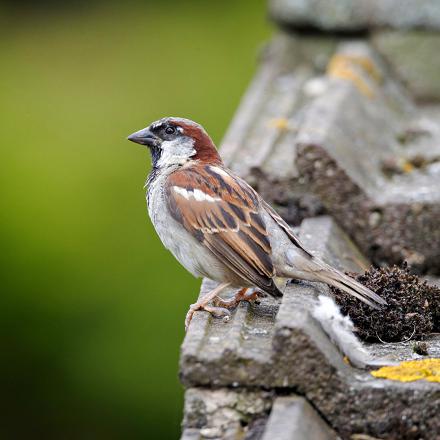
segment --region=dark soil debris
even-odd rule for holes
[[[370,307],[336,288],[332,288],[336,301],[340,305],[342,313],[350,316],[356,328],[357,334],[362,340],[369,341],[398,342],[410,339],[422,339],[429,334],[440,331],[440,288],[428,285],[417,276],[410,273],[405,263],[402,267],[395,266],[386,268],[371,268],[363,274],[354,276],[357,280],[375,292],[387,301],[388,305],[379,310],[375,310]]]
[[[422,341],[418,341],[414,343],[413,348],[414,353],[424,356],[427,356],[429,353],[428,349],[428,345],[426,342]]]

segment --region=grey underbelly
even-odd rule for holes
[[[225,278],[229,278],[229,272],[219,260],[204,245],[199,242],[181,225],[177,222],[169,215],[166,220],[156,217],[155,222],[155,229],[161,240],[164,245],[185,268],[196,277],[206,277],[220,282],[225,281]]]
[[[207,277],[218,281],[222,281],[224,277],[224,269],[215,256],[189,233],[180,223],[176,221],[168,211],[166,200],[164,199],[163,182],[160,181],[166,178],[162,176],[153,182],[149,189],[148,200],[148,209],[150,217],[157,233],[163,244],[186,269],[196,277]]]

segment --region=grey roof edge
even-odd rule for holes
[[[423,381],[403,383],[373,378],[368,371],[356,368],[346,363],[343,358],[344,347],[333,344],[324,330],[324,325],[311,316],[316,296],[328,294],[328,290],[320,284],[306,283],[288,285],[281,306],[273,299],[263,299],[260,305],[241,304],[234,312],[231,321],[226,323],[203,312],[197,312],[186,336],[181,355],[181,379],[186,387],[208,389],[229,388],[255,390],[283,390],[305,396],[338,433],[344,437],[357,432],[365,432],[377,436],[395,432],[411,422],[418,426],[421,436],[437,427],[434,414],[437,410],[437,402],[440,397],[440,385]],[[322,249],[322,241],[326,241],[324,254],[327,261],[332,264],[343,255],[350,264],[355,264],[348,251],[353,245],[343,245],[348,239],[328,217],[303,221],[304,231],[310,235],[308,245],[311,250]],[[408,343],[395,347],[388,360],[407,358],[415,358]],[[368,347],[371,362],[383,356],[383,351],[376,352],[376,344]],[[341,247],[329,251],[330,237]],[[431,341],[432,346],[440,345],[440,337]],[[401,411],[405,411],[405,421],[401,419]],[[211,286],[205,281],[204,290]]]
[[[292,394],[285,396],[277,396],[273,393],[257,390],[238,390],[222,388],[215,390],[196,388],[191,388],[186,391],[185,398],[185,416],[181,440],[198,440],[209,438],[236,439],[260,440],[303,440],[309,438],[315,440],[336,440],[337,435],[303,397]]]
[[[373,150],[381,158],[405,159],[410,154],[435,155],[440,143],[440,125],[423,119],[440,114],[440,107],[435,102],[429,109],[414,102],[397,76],[392,53],[375,37],[373,46],[366,40],[337,45],[339,36],[279,35],[265,53],[261,69],[244,99],[224,140],[222,152],[229,166],[256,187],[286,218],[306,201],[310,191],[344,229],[345,234],[330,217],[307,218],[301,223],[300,236],[310,250],[339,268],[360,272],[369,263],[364,254],[390,262],[409,255],[400,244],[409,242],[417,251],[413,258],[419,268],[440,267],[435,245],[439,241],[437,193],[426,196],[417,191],[409,198],[404,185],[424,187],[431,177],[423,169],[384,178],[380,163],[374,163]],[[259,440],[285,420],[287,431],[293,427],[285,418],[294,419],[292,413],[277,409],[280,399],[296,399],[298,395],[312,406],[316,415],[342,438],[352,440],[356,434],[378,438],[433,438],[432,433],[440,432],[438,405],[440,401],[440,384],[420,381],[406,383],[373,378],[367,369],[377,362],[419,359],[412,349],[412,341],[396,344],[370,344],[359,347],[367,350],[367,359],[360,356],[358,365],[371,365],[366,369],[347,364],[343,357],[348,348],[329,337],[327,321],[320,321],[313,312],[318,295],[330,295],[326,286],[310,283],[287,285],[282,303],[265,297],[260,304],[240,303],[227,324],[203,312],[196,312],[182,347],[179,376],[187,389],[185,400],[184,440],[212,438]],[[440,357],[440,335],[430,337],[430,355]],[[382,241],[385,252],[393,250],[391,257],[371,248]],[[212,287],[212,282],[204,280],[201,294]],[[363,157],[361,163],[342,157],[348,155]],[[420,90],[429,98],[432,86]],[[353,237],[363,253],[349,239]]]
[[[316,29],[326,32],[352,32],[388,28],[405,30],[412,29],[423,29],[440,30],[440,4],[435,0],[420,0],[416,2],[409,0],[359,0],[355,1],[347,0],[269,0],[269,14],[276,23],[296,29]]]
[[[276,207],[286,220],[297,224],[302,218],[327,212],[333,215],[364,253],[376,263],[400,263],[405,259],[418,270],[435,272],[440,266],[440,257],[437,244],[440,240],[440,230],[436,227],[440,213],[440,188],[437,183],[440,176],[440,125],[438,121],[440,106],[426,109],[415,104],[398,79],[390,72],[380,54],[366,41],[346,41],[339,45],[321,38],[298,38],[284,34],[275,38],[270,58],[263,62],[261,69],[271,74],[258,74],[245,97],[225,138],[221,150],[227,164],[238,174],[256,187],[265,199]],[[413,157],[422,157],[428,165],[419,169],[411,166]],[[396,169],[390,177],[384,170],[390,165]]]

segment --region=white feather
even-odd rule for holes
[[[215,198],[211,196],[196,188],[196,189],[193,190],[193,195],[196,201],[201,201],[214,202],[222,200],[219,198]]]
[[[210,166],[210,169],[216,173],[224,177],[230,177],[228,173],[222,169],[216,166]]]
[[[348,316],[343,316],[338,306],[331,297],[320,295],[316,304],[312,311],[312,316],[316,319],[333,342],[337,345],[341,352],[347,356],[353,365],[360,368],[364,368],[371,363],[372,359],[370,354],[358,339],[353,333],[354,325]]]
[[[190,192],[189,192],[184,188],[177,186],[173,186],[173,190],[178,194],[183,196],[184,198],[188,200],[191,194]]]

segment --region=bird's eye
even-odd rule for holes
[[[170,135],[175,133],[176,131],[176,129],[174,127],[170,126],[168,126],[167,128],[166,126],[165,133]]]

